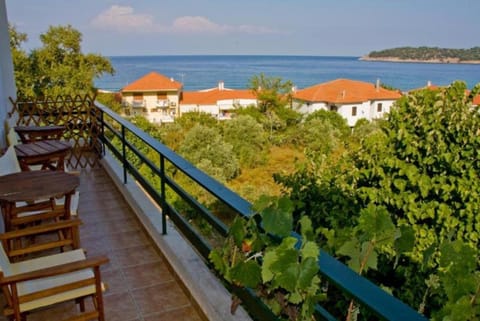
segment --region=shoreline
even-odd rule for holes
[[[377,58],[365,56],[359,58],[360,61],[394,62],[403,63],[420,63],[443,64],[480,64],[480,60],[462,61],[458,58],[438,59],[425,60],[415,59],[403,59],[395,57],[382,57]]]

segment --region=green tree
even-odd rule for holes
[[[262,113],[281,107],[285,106],[291,103],[293,85],[291,81],[283,81],[283,79],[278,77],[267,77],[262,73],[259,75],[255,75],[250,79],[249,88],[256,94],[258,102],[258,107]]]
[[[230,121],[224,123],[224,140],[232,145],[237,158],[242,166],[253,167],[256,165],[264,163],[266,159],[267,143],[266,136],[263,127],[251,117],[242,115],[235,118]]]
[[[479,212],[480,184],[478,180],[480,165],[478,161],[480,150],[480,114],[472,105],[473,97],[480,92],[480,84],[470,93],[464,83],[456,82],[447,88],[414,92],[398,101],[387,119],[370,123],[358,123],[349,141],[349,150],[336,165],[317,172],[314,165],[287,177],[277,176],[277,181],[283,184],[296,205],[296,217],[307,212],[321,233],[319,240],[324,248],[347,262],[358,271],[390,291],[406,303],[436,320],[456,320],[477,319],[479,314],[478,299],[480,292],[480,281],[478,264],[480,219]],[[386,229],[372,224],[362,224],[366,212],[381,214],[382,222],[386,212],[395,227],[395,236],[388,246],[372,247],[380,244],[368,236]],[[340,313],[344,313],[347,306],[333,303]],[[369,319],[368,314],[360,309],[362,319]],[[357,268],[364,263],[371,267],[367,270]],[[349,310],[353,314],[357,309],[353,302]],[[332,300],[338,299],[334,294]]]
[[[16,85],[17,89],[20,93],[30,86],[33,82],[31,70],[31,63],[29,59],[28,54],[21,48],[22,44],[28,40],[27,34],[19,32],[14,26],[9,24],[8,29],[9,27],[10,45],[15,75]]]
[[[121,98],[120,94],[116,93],[98,93],[96,97],[97,100],[114,111],[119,114],[122,114],[124,110],[123,106],[122,108]]]
[[[181,116],[176,118],[175,122],[181,126],[185,131],[188,131],[194,127],[199,124],[209,127],[217,127],[217,120],[210,114],[202,112],[189,112],[181,114]]]
[[[50,26],[47,32],[40,35],[42,47],[33,50],[25,57],[20,49],[20,44],[28,39],[22,34],[17,32],[14,28],[10,28],[10,34],[17,84],[17,89],[20,96],[54,96],[63,95],[92,94],[95,90],[93,80],[105,73],[113,74],[114,70],[109,60],[97,54],[84,54],[81,50],[82,34],[71,26]]]
[[[346,138],[350,135],[351,131],[345,118],[338,113],[333,111],[319,110],[313,113],[308,115],[305,120],[307,122],[312,120],[317,119],[323,120],[331,125],[338,130],[344,140]]]
[[[187,133],[184,140],[179,148],[179,153],[196,166],[210,175],[221,181],[225,181],[234,177],[239,173],[239,165],[231,144],[225,143],[218,129],[207,127],[203,125],[196,125]]]
[[[478,180],[480,173],[480,139],[478,135],[480,128],[480,116],[476,109],[472,107],[472,95],[466,95],[467,89],[464,83],[457,82],[445,89],[435,91],[429,90],[418,91],[399,100],[396,107],[391,111],[388,120],[382,123],[382,131],[373,136],[373,140],[366,141],[357,158],[359,192],[365,203],[381,204],[385,206],[399,225],[408,225],[413,227],[418,241],[412,255],[417,261],[425,257],[422,253],[431,247],[436,247],[445,240],[460,239],[474,246],[479,245],[480,231],[480,217],[477,215],[480,209],[480,184]]]

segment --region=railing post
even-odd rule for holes
[[[122,124],[121,132],[122,136],[122,158],[123,172],[123,176],[124,184],[128,183],[127,182],[127,173],[126,162],[127,164],[126,155],[126,149],[125,128]]]
[[[165,159],[163,155],[159,153],[160,157],[160,183],[161,197],[162,219],[162,234],[167,234],[166,222],[167,210],[166,202],[165,183]]]

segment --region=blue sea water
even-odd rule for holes
[[[219,81],[224,81],[225,87],[239,89],[248,87],[249,81],[253,76],[262,73],[270,77],[280,77],[284,80],[290,80],[300,89],[320,83],[340,78],[345,78],[375,83],[378,78],[382,83],[400,89],[404,91],[425,86],[429,80],[436,85],[447,85],[456,80],[461,80],[466,82],[469,88],[480,82],[480,64],[445,64],[381,62],[361,61],[356,57],[298,56],[253,56],[217,55],[199,56],[119,56],[109,57],[116,71],[114,76],[103,76],[95,81],[95,87],[102,89],[116,91],[146,74],[153,71],[175,79],[184,83],[184,90],[197,90],[215,87]]]

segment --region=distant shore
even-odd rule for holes
[[[367,56],[363,56],[358,59],[364,61],[373,61],[388,62],[411,63],[424,63],[447,64],[480,64],[480,60],[476,60],[462,61],[458,58],[436,59],[427,60],[411,59],[402,59],[395,57],[382,57],[376,58]]]

